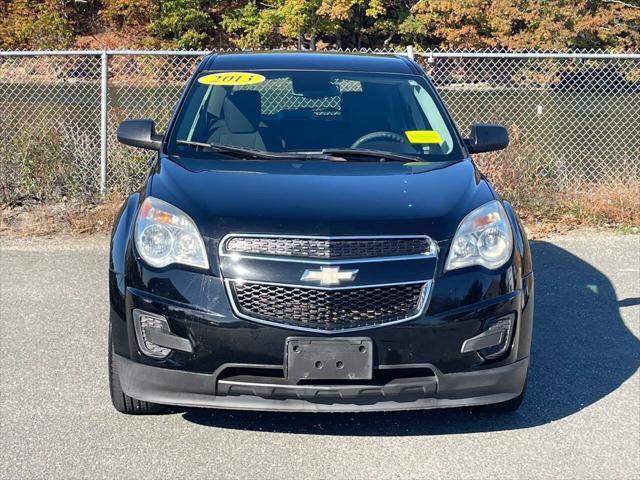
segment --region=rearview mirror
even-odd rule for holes
[[[465,138],[465,143],[470,153],[480,153],[500,150],[506,148],[509,143],[509,135],[507,129],[501,125],[497,124],[481,123],[476,123],[471,126],[470,138]]]
[[[119,124],[117,131],[117,138],[119,142],[128,145],[145,149],[156,150],[160,150],[162,143],[163,135],[155,133],[155,121],[148,119],[137,119],[135,120],[125,120]]]

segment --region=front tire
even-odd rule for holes
[[[108,350],[108,359],[109,381],[111,401],[115,409],[122,413],[132,415],[145,415],[161,413],[165,408],[163,405],[142,401],[129,396],[123,392],[119,378],[116,365],[115,367],[111,325],[109,329]]]

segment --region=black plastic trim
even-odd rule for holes
[[[155,403],[186,406],[249,410],[278,411],[349,412],[411,410],[483,405],[507,401],[521,395],[526,381],[529,358],[504,366],[473,371],[445,374],[429,363],[418,366],[431,369],[435,377],[425,377],[409,385],[406,378],[398,388],[374,386],[360,392],[352,385],[313,386],[309,384],[303,388],[289,385],[266,386],[262,383],[245,378],[239,395],[216,395],[216,389],[222,384],[221,392],[228,392],[231,386],[229,380],[217,382],[217,374],[231,365],[225,365],[212,374],[197,373],[167,369],[140,364],[115,354],[114,360],[124,392],[136,399]],[[275,365],[244,365],[253,368],[283,368]],[[283,398],[281,394],[287,393],[297,398]],[[411,389],[412,395],[405,395],[407,388]],[[247,389],[259,394],[246,394]],[[411,369],[419,365],[405,365]],[[328,392],[328,398],[319,392]],[[433,392],[434,378],[437,385]],[[416,396],[420,389],[423,393]]]
[[[149,329],[145,334],[149,341],[159,346],[191,353],[193,352],[193,346],[189,340],[171,333],[165,333],[155,329]]]

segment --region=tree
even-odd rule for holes
[[[76,44],[91,45],[92,35],[116,33],[129,45],[158,46],[202,49],[232,45],[255,49],[294,46],[313,49],[319,46],[386,48],[414,43],[426,48],[471,48],[540,49],[589,48],[637,50],[640,43],[640,0],[0,0],[0,48],[64,48]]]
[[[463,47],[474,48],[493,47],[519,49],[609,48],[637,48],[640,43],[639,31],[640,17],[640,8],[628,3],[619,2],[614,0],[479,0],[419,0],[412,10],[427,32],[440,40],[442,47],[449,48]]]
[[[297,39],[298,44],[298,48],[302,48],[305,41],[305,36],[309,35],[309,47],[312,51],[316,49],[316,40],[318,35],[327,32],[331,30],[331,24],[330,20],[319,12],[319,8],[322,4],[322,0],[281,0],[276,4],[275,8],[278,13],[276,17],[280,19],[280,33],[286,38]]]
[[[574,30],[575,34],[570,46],[577,48],[596,48],[607,49],[611,48],[633,50],[637,50],[640,46],[640,4],[639,0],[624,2],[613,0],[606,0],[602,1],[584,1],[580,14],[574,17]]]
[[[370,47],[387,47],[391,45],[394,39],[401,31],[401,26],[411,14],[410,8],[411,4],[402,0],[324,0],[318,11],[334,22],[341,22],[337,33],[349,33],[351,38],[346,43],[355,48],[361,48],[365,43]],[[342,38],[339,43],[343,46]]]
[[[269,6],[260,8],[255,1],[251,1],[241,7],[233,9],[222,15],[222,20],[221,25],[229,34],[237,36],[235,43],[242,48],[273,48],[282,40],[278,32],[278,26],[281,22],[277,10]]]
[[[230,33],[238,35],[237,44],[244,48],[258,48],[266,46],[272,46],[278,43],[290,43],[297,42],[298,48],[307,47],[315,51],[318,36],[332,31],[334,26],[330,20],[319,12],[322,0],[276,0],[272,3],[268,4],[252,1],[241,7],[233,10],[224,15],[222,25]]]
[[[127,31],[131,29],[132,33],[148,32],[148,27],[153,17],[153,14],[157,7],[152,0],[105,0],[102,15],[110,27],[118,31]]]
[[[151,33],[160,39],[179,48],[192,49],[205,48],[210,42],[215,25],[210,20],[208,10],[211,0],[157,0],[157,9],[150,26]]]
[[[73,41],[73,27],[65,11],[65,4],[51,0],[43,2],[34,0],[14,0],[6,6],[7,14],[0,26],[0,47],[8,49],[24,49],[31,48],[48,49],[65,48]]]
[[[412,9],[416,17],[424,26],[426,33],[438,39],[441,45],[446,48],[469,47],[478,47],[482,48],[495,46],[497,42],[493,36],[490,24],[490,16],[499,14],[492,9],[492,0],[419,0]]]

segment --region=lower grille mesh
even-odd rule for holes
[[[409,284],[393,286],[375,287],[334,290],[324,290],[253,283],[232,284],[231,291],[234,302],[241,313],[251,318],[321,329],[338,329],[386,323],[408,318],[418,313],[421,305],[424,284]]]

